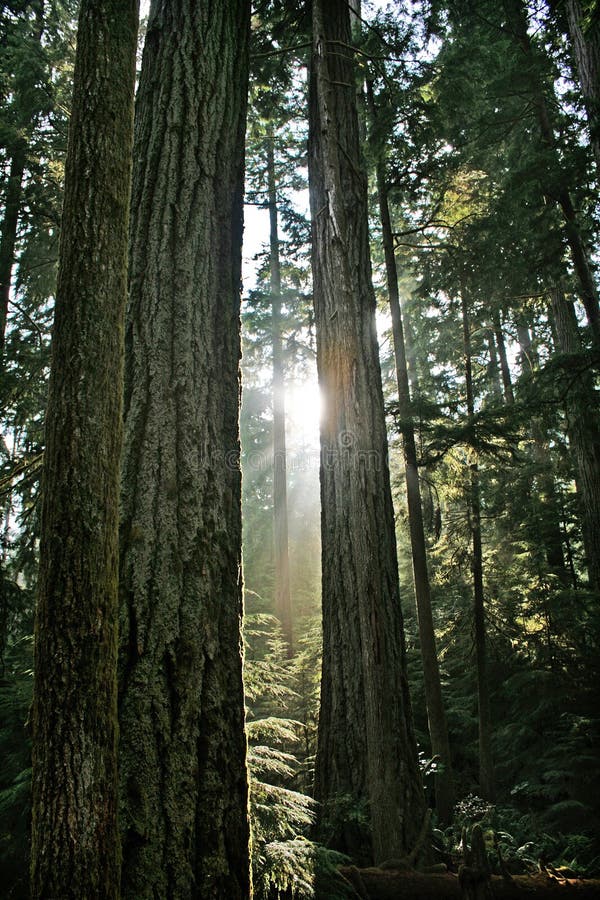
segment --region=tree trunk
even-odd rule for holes
[[[136,0],[106,0],[102,3],[83,0],[80,11],[72,111],[67,159],[46,435],[36,636],[33,729],[32,897],[37,898],[118,898],[120,853],[117,820],[117,694],[118,510],[122,407],[123,331],[127,277],[127,234],[130,187],[133,96],[138,13]]]
[[[505,343],[500,314],[497,309],[492,314],[494,330],[494,336],[499,358],[505,402],[509,405],[514,404],[514,394]]]
[[[548,177],[548,186],[545,194],[549,202],[556,204],[561,211],[564,219],[566,240],[569,247],[574,268],[579,284],[580,294],[595,345],[600,348],[600,310],[598,294],[590,263],[590,253],[584,242],[571,196],[567,179],[560,162],[550,115],[542,84],[539,77],[530,37],[528,31],[528,19],[527,8],[523,0],[505,0],[505,4],[516,42],[525,56],[527,69],[529,73],[532,99],[540,131],[541,141],[553,161],[554,177]]]
[[[446,825],[451,820],[454,803],[454,788],[449,739],[441,685],[431,601],[431,596],[416,447],[412,413],[402,313],[398,285],[398,277],[384,168],[379,160],[376,164],[376,175],[389,301],[391,315],[399,410],[403,445],[413,574],[429,731],[433,755],[438,757],[442,768],[435,774],[435,789],[436,807],[440,821]],[[367,92],[370,115],[375,123],[376,113],[372,85],[368,83]]]
[[[548,570],[558,578],[565,587],[571,581],[565,565],[563,549],[563,535],[561,525],[561,516],[560,501],[553,471],[550,465],[548,438],[540,419],[534,415],[531,422],[530,432],[533,443],[533,457],[537,468],[536,483],[531,487],[530,500],[534,509],[534,531],[533,540],[543,545]],[[520,323],[517,327],[520,354],[521,379],[530,379],[533,369],[539,365],[538,355],[533,346],[529,329]]]
[[[485,615],[485,596],[484,592],[479,473],[477,458],[474,454],[470,466],[470,523],[472,538],[472,563],[474,602],[474,627],[477,681],[479,744],[479,785],[482,796],[490,800],[494,798],[494,770],[491,746],[492,730],[487,667],[487,645]],[[475,411],[472,372],[471,333],[468,306],[464,289],[461,294],[467,409],[468,417],[472,419]]]
[[[585,102],[590,132],[591,145],[594,153],[598,172],[600,175],[600,9],[596,2],[589,12],[589,22],[584,23],[584,12],[580,0],[565,0],[565,7],[573,52]]]
[[[281,280],[277,196],[273,133],[271,128],[268,135],[267,152],[267,166],[270,230],[270,283],[272,307],[273,383],[273,494],[275,573],[275,611],[281,625],[289,657],[293,655],[293,635],[289,564],[287,494],[287,474],[285,416],[285,379],[281,315]]]
[[[154,0],[150,14],[136,109],[131,241],[130,296],[126,328],[125,433],[122,487],[120,695],[123,862],[123,898],[246,898],[250,896],[248,802],[240,630],[242,613],[241,544],[241,489],[239,432],[240,287],[243,202],[243,161],[247,90],[250,3],[246,0]]]
[[[600,591],[600,431],[598,419],[598,405],[590,371],[586,369],[574,379],[570,379],[570,386],[565,401],[568,422],[567,429],[569,438],[575,457],[577,476],[577,487],[580,499],[583,539],[590,584],[594,590]],[[551,293],[551,304],[560,351],[566,354],[581,354],[582,346],[573,305],[566,299],[560,287],[555,287]]]
[[[489,352],[490,360],[487,372],[487,380],[494,404],[500,402],[503,398],[503,386],[501,382],[501,377],[500,368],[494,332],[490,330],[487,335],[487,343]]]
[[[0,368],[4,363],[4,353],[12,274],[15,257],[18,223],[26,158],[26,144],[23,140],[14,147],[5,197],[5,207],[0,238]]]
[[[11,161],[4,201],[4,215],[0,232],[0,371],[4,365],[4,354],[12,275],[15,259],[19,219],[23,194],[23,185],[29,140],[38,112],[31,108],[31,84],[29,72],[17,76],[15,89],[17,114],[17,132],[19,136],[7,151]],[[35,41],[41,44],[45,25],[45,0],[30,0],[32,36]]]
[[[375,299],[371,279],[367,209],[366,179],[361,169],[355,87],[348,6],[345,0],[315,0],[313,7],[313,51],[310,82],[309,182],[313,231],[314,304],[317,327],[317,364],[325,408],[321,429],[322,572],[323,582],[323,664],[315,791],[321,804],[320,823],[323,830],[329,818],[331,844],[364,861],[407,854],[415,842],[425,814],[408,691],[384,411],[375,322]],[[356,807],[362,808],[368,822],[363,828],[356,820]]]

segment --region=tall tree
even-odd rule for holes
[[[600,6],[596,0],[585,2],[578,0],[564,0],[564,10],[566,15],[574,59],[585,102],[590,132],[591,145],[594,152],[597,168],[600,173]],[[562,5],[554,0],[550,5],[555,6]]]
[[[242,611],[239,427],[240,294],[245,122],[246,117],[250,7],[248,0],[154,0],[150,11],[136,111],[132,205],[130,295],[126,326],[125,437],[122,489],[120,702],[123,857],[123,897],[247,897],[251,894],[240,627]]]
[[[290,656],[293,651],[292,609],[291,603],[288,534],[287,480],[285,398],[285,373],[282,334],[281,285],[281,272],[277,183],[273,126],[270,122],[267,131],[267,168],[268,200],[270,231],[270,280],[272,323],[273,415],[273,495],[275,574],[275,611],[280,621]]]
[[[406,676],[403,626],[399,595],[393,508],[389,479],[386,430],[375,323],[375,303],[370,267],[366,182],[362,170],[348,4],[343,0],[315,0],[313,7],[313,48],[310,80],[309,173],[313,239],[314,304],[317,329],[317,364],[325,408],[321,429],[322,569],[323,599],[323,665],[315,789],[322,806],[322,821],[330,817],[333,843],[358,858],[380,860],[410,852],[424,821],[425,807],[418,767]],[[343,807],[349,802],[364,809],[369,828],[354,827]]]
[[[469,461],[470,479],[469,517],[472,543],[472,555],[471,562],[473,578],[473,615],[477,684],[478,722],[479,742],[479,785],[482,795],[489,800],[494,798],[494,774],[491,741],[492,730],[488,679],[487,644],[483,571],[483,560],[479,466],[475,452],[471,448]],[[472,362],[471,327],[468,303],[465,288],[461,292],[461,304],[465,373],[466,401],[468,418],[473,421],[475,413],[475,398],[473,385]]]
[[[565,296],[560,286],[554,286],[550,296],[559,352],[565,354],[566,372],[571,367],[576,371],[570,376],[565,398],[568,422],[567,429],[576,464],[576,480],[580,503],[583,539],[590,586],[600,592],[600,433],[598,400],[587,356],[582,355],[582,345],[576,314],[572,303]]]
[[[29,136],[33,120],[36,116],[36,82],[40,77],[40,46],[44,25],[44,0],[36,0],[33,6],[33,17],[30,22],[28,15],[23,17],[26,30],[17,36],[28,52],[28,60],[26,65],[23,56],[19,57],[10,46],[17,35],[10,35],[7,27],[5,41],[13,51],[10,58],[13,64],[12,83],[7,93],[12,94],[14,107],[8,129],[5,123],[2,135],[10,162],[4,197],[4,209],[0,230],[0,365],[2,365],[9,304],[12,272],[14,263],[20,210]]]
[[[119,895],[119,839],[117,823],[117,609],[119,464],[122,428],[123,327],[127,278],[127,232],[130,188],[133,99],[138,10],[136,0],[83,1],[80,12],[73,101],[68,150],[46,434],[38,604],[36,620],[35,678],[33,720],[32,897],[115,898]]]
[[[528,28],[529,23],[527,6],[524,0],[503,0],[509,32],[521,54],[521,75],[524,87],[529,90],[538,128],[540,145],[545,154],[542,190],[547,201],[556,205],[561,212],[564,220],[564,232],[579,285],[580,294],[596,347],[600,348],[600,305],[590,257],[590,251],[586,243],[573,198],[569,175],[564,169],[555,137],[554,124],[550,106],[545,94],[541,66],[545,64],[531,38]],[[556,101],[554,95],[550,99]]]
[[[391,319],[398,395],[398,410],[401,423],[414,585],[422,660],[429,732],[432,752],[441,764],[435,778],[436,808],[441,822],[451,821],[454,802],[454,790],[449,738],[442,692],[431,601],[431,595],[415,436],[412,412],[406,347],[393,236],[384,163],[376,150],[376,179]],[[377,113],[372,82],[367,85],[368,105],[373,127],[376,127]]]

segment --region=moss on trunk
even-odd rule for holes
[[[43,478],[39,589],[36,623],[35,676],[33,715],[33,783],[32,894],[34,898],[117,898],[119,891],[119,839],[117,823],[117,659],[119,463],[122,431],[123,325],[126,299],[128,224],[137,14],[137,0],[106,0],[101,4],[83,0],[80,12],[72,114],[68,147]]]
[[[120,702],[124,898],[249,897],[249,839],[240,630],[242,611],[241,554],[241,485],[238,436],[243,159],[248,65],[249,3],[244,0],[156,0],[151,9],[136,110],[129,305],[126,338],[125,437],[122,498]]]

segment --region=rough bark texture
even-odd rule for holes
[[[123,860],[123,898],[247,898],[250,894],[246,753],[240,634],[242,611],[241,550],[241,487],[239,437],[240,286],[243,200],[243,155],[247,89],[250,3],[245,0],[155,0],[151,8],[136,111],[131,241],[130,296],[126,327],[125,434],[122,492],[120,693]]]
[[[590,370],[581,371],[571,382],[569,391],[565,398],[568,436],[575,456],[577,476],[576,480],[580,503],[583,539],[590,584],[595,590],[600,591],[600,436],[598,403]],[[557,286],[551,293],[551,304],[559,347],[562,353],[576,355],[583,351],[573,304],[567,300],[562,290]]]
[[[316,797],[323,803],[322,822],[332,819],[331,843],[358,858],[382,859],[406,854],[416,840],[426,811],[418,767],[406,676],[402,617],[399,597],[394,521],[387,457],[387,443],[375,322],[375,304],[370,268],[365,177],[361,170],[353,61],[351,56],[349,11],[345,0],[315,0],[313,7],[313,51],[310,84],[309,176],[313,235],[313,268],[319,381],[326,406],[321,428],[322,567],[324,644],[320,715],[315,783]],[[361,805],[369,823],[365,830],[349,818]]]
[[[492,731],[488,679],[487,674],[487,646],[485,616],[485,597],[484,593],[480,495],[478,462],[475,455],[470,464],[470,524],[472,539],[473,608],[477,682],[479,751],[479,783],[481,795],[487,799],[494,799],[494,771],[491,744]],[[461,300],[464,349],[467,410],[469,417],[473,418],[475,410],[472,371],[472,358],[470,320],[467,299],[463,290]]]
[[[39,589],[36,625],[33,750],[32,894],[34,898],[117,898],[119,889],[119,843],[117,821],[117,612],[119,459],[121,447],[123,332],[127,277],[127,243],[137,15],[137,0],[107,0],[103,3],[83,1],[80,12],[72,113],[67,160],[43,478]]]
[[[565,7],[573,52],[585,102],[590,130],[590,139],[598,170],[600,173],[600,8],[597,3],[590,10],[586,21],[581,0],[565,0]]]
[[[267,149],[267,165],[270,231],[270,282],[272,309],[272,327],[273,415],[273,495],[275,578],[275,610],[281,625],[289,656],[293,653],[293,633],[290,585],[288,533],[286,437],[285,428],[285,380],[281,312],[281,276],[276,177],[273,134],[271,129]]]
[[[433,619],[429,576],[414,428],[413,423],[402,313],[398,288],[398,277],[384,169],[379,161],[376,166],[376,174],[388,293],[391,315],[399,410],[401,422],[414,585],[428,722],[432,753],[440,759],[441,767],[435,777],[435,790],[436,808],[440,822],[447,823],[451,820],[454,803],[454,790],[449,739],[441,684]],[[370,114],[375,119],[376,111],[371,84],[367,88]]]

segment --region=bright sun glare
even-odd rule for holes
[[[286,408],[287,428],[288,432],[292,432],[299,442],[316,447],[319,442],[319,422],[322,409],[322,399],[316,378],[312,378],[305,381],[294,381],[286,386]]]

